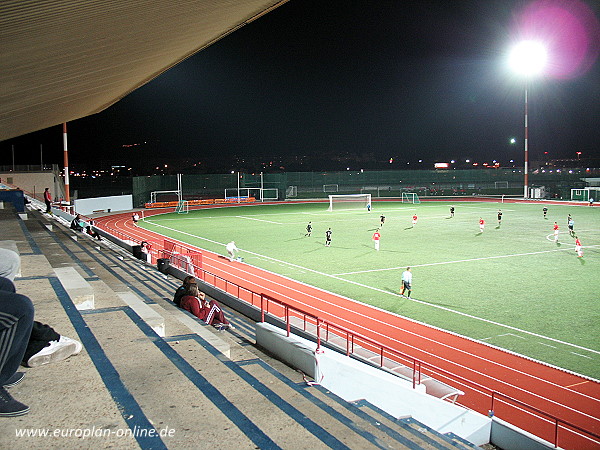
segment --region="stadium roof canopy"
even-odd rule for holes
[[[288,0],[14,0],[1,0],[0,5],[0,141],[100,112],[178,63],[232,32],[275,8]]]

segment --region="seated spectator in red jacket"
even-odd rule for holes
[[[182,297],[186,295],[188,286],[191,284],[197,284],[195,277],[191,276],[186,276],[183,280],[183,284],[176,289],[173,300],[174,304],[180,307]]]
[[[221,329],[232,328],[229,322],[225,317],[222,309],[218,303],[214,300],[208,301],[204,293],[199,291],[196,284],[189,284],[186,290],[186,294],[181,298],[180,307],[190,312],[206,323]]]

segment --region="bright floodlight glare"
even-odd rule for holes
[[[514,46],[510,54],[509,61],[511,69],[515,72],[527,76],[537,75],[542,72],[545,66],[547,57],[546,49],[544,45],[537,41],[523,41]]]

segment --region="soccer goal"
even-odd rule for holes
[[[175,211],[179,214],[185,214],[189,213],[189,202],[186,200],[183,200],[179,201]]]
[[[182,194],[181,190],[171,190],[169,191],[152,191],[150,195],[150,203],[166,202],[175,201],[181,201]]]
[[[328,211],[340,210],[363,209],[367,210],[368,205],[371,205],[371,194],[349,194],[345,195],[329,195],[329,206]]]
[[[225,188],[225,199],[240,199],[244,198],[246,199],[250,197],[251,197],[250,188]]]
[[[259,189],[261,202],[262,201],[269,200],[278,200],[279,198],[279,192],[278,188],[263,188]]]
[[[298,191],[297,186],[289,186],[286,190],[286,198],[296,198],[298,195]]]
[[[415,193],[402,193],[402,198],[401,196],[402,203],[408,203],[417,204],[421,203],[417,194]]]
[[[571,189],[571,201],[587,201],[591,198],[597,201],[600,200],[600,187],[589,187],[581,189]]]

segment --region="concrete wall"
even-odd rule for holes
[[[504,450],[519,450],[523,449],[534,450],[544,450],[556,447],[549,443],[500,419],[494,417],[492,424],[490,443]]]
[[[29,194],[35,194],[36,199],[43,201],[43,192],[46,187],[50,188],[53,198],[64,196],[63,181],[56,178],[54,172],[48,171],[43,172],[16,172],[0,173],[0,178],[2,181],[17,187],[25,191]]]
[[[80,214],[87,215],[93,214],[95,212],[106,212],[127,211],[133,209],[133,197],[130,193],[129,195],[99,197],[84,199],[78,199],[74,201],[75,211]]]
[[[377,368],[368,365],[330,349],[322,348],[317,353],[315,343],[293,335],[288,337],[284,331],[269,324],[260,323],[256,325],[256,343],[292,366],[313,377],[316,382],[347,401],[365,400],[397,418],[410,416],[442,434],[451,432],[477,445],[482,445],[489,442],[491,430],[491,418],[429,395],[425,393],[425,386],[421,385],[413,389],[412,383]]]

